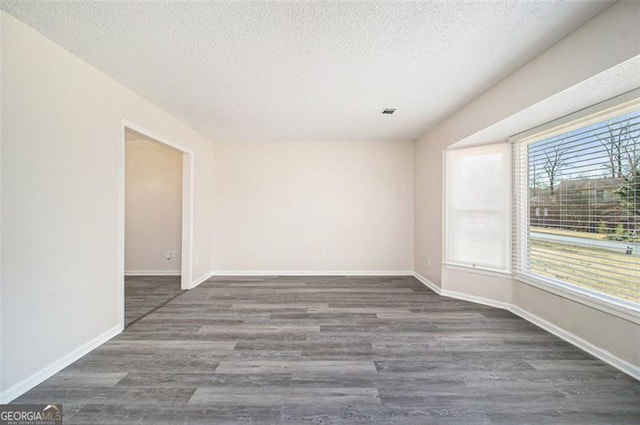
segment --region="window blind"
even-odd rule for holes
[[[513,145],[513,194],[512,215],[514,219],[512,267],[514,274],[538,278],[555,284],[569,286],[632,303],[638,303],[640,296],[640,111],[635,111],[593,123],[571,131],[540,140],[529,142],[516,140]]]
[[[446,263],[502,271],[508,270],[509,246],[508,242],[509,176],[509,143],[501,143],[447,151],[446,162]]]

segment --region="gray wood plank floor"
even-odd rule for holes
[[[133,323],[182,293],[180,281],[180,276],[127,276],[125,279],[125,328]]]
[[[186,292],[132,324],[121,334],[14,401],[20,403],[64,403],[65,424],[475,424],[640,424],[640,383],[565,342],[510,313],[436,295],[411,277],[318,277],[228,278],[218,277]],[[148,278],[142,281],[138,296],[153,289]],[[157,301],[166,295],[166,288],[159,285]]]

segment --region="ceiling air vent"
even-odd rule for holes
[[[382,112],[382,114],[393,114],[396,110],[396,108],[385,108]]]

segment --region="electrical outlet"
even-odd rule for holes
[[[199,263],[199,257],[195,256],[197,257],[194,257],[194,265],[198,265]]]
[[[165,258],[167,261],[172,259],[172,251],[166,251],[165,254]]]
[[[427,257],[426,261],[427,265],[427,267],[431,267],[431,257]]]
[[[322,250],[321,252],[321,256],[322,258],[326,258],[327,254],[325,250]]]

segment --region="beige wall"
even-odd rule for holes
[[[37,377],[104,335],[118,330],[122,320],[119,304],[121,292],[123,265],[121,224],[124,156],[123,147],[123,119],[162,137],[188,147],[194,152],[194,254],[200,260],[193,270],[194,280],[211,271],[211,190],[212,148],[208,141],[173,118],[9,15],[2,12],[2,228],[2,374],[1,389],[7,394],[16,385],[37,381]]]
[[[515,281],[513,285],[513,304],[542,319],[554,324],[560,324],[565,331],[586,339],[591,343],[611,353],[640,368],[640,325],[611,315],[559,296],[555,296],[535,287]]]
[[[639,327],[531,287],[442,268],[442,149],[530,107],[639,53],[637,34],[639,3],[619,3],[475,100],[415,143],[301,142],[211,143],[157,108],[2,11],[2,146],[1,159],[2,205],[1,320],[2,392],[37,379],[121,326],[120,299],[124,266],[122,229],[124,225],[122,124],[125,120],[191,150],[194,158],[193,235],[193,281],[207,276],[210,271],[393,272],[415,270],[449,290],[514,303],[628,360],[637,363],[638,353],[632,349]],[[559,305],[566,313],[548,311],[550,305]],[[608,336],[594,334],[606,329]]]
[[[485,276],[449,268],[443,266],[443,149],[487,128],[523,113],[529,108],[640,54],[640,39],[636,23],[640,18],[640,2],[619,2],[539,56],[450,117],[416,141],[415,172],[415,271],[444,290],[516,305],[589,342],[609,351],[623,360],[637,364],[640,347],[640,329],[638,325],[579,304],[550,293],[500,277]],[[552,314],[545,306],[559,305],[564,312]],[[584,99],[578,95],[574,100],[576,110],[590,105],[578,103]],[[476,141],[481,142],[504,141],[509,134],[504,134],[502,138]],[[607,329],[609,336],[601,336],[602,329]],[[612,343],[614,338],[628,342]],[[513,134],[526,130],[526,127],[517,129]]]
[[[292,272],[411,272],[413,268],[413,142],[290,142],[216,143],[215,148],[213,198],[218,201],[213,213],[214,264],[216,272],[232,271],[237,272],[275,271]]]
[[[471,295],[496,302],[496,305],[502,305],[507,306],[511,303],[512,297],[512,279],[510,274],[504,274],[492,272],[484,273],[481,271],[470,271],[452,266],[444,266],[442,274],[442,287],[451,292]],[[468,289],[473,286],[472,292]]]
[[[442,162],[443,149],[469,136],[506,119],[595,75],[638,55],[640,47],[636,21],[640,18],[640,2],[621,2],[608,9],[480,96],[417,140],[415,160],[416,177],[414,202],[416,222],[415,249],[415,267],[418,272],[440,286],[441,276],[443,219],[442,214],[443,177]],[[427,257],[432,257],[432,267],[427,266]],[[505,139],[485,140],[485,142],[501,141]]]
[[[2,390],[4,399],[35,383],[120,328],[122,283],[124,267],[124,165],[123,122],[193,151],[193,282],[217,271],[410,272],[413,268],[413,143],[308,142],[288,143],[211,143],[156,107],[2,11],[2,231]],[[47,350],[40,349],[42,340],[47,340]]]
[[[126,141],[125,164],[125,273],[150,275],[170,272],[181,273],[181,256],[177,255],[168,260],[166,256],[167,251],[181,251],[182,234],[182,166],[183,154],[179,151],[161,144],[143,140],[135,139]]]

